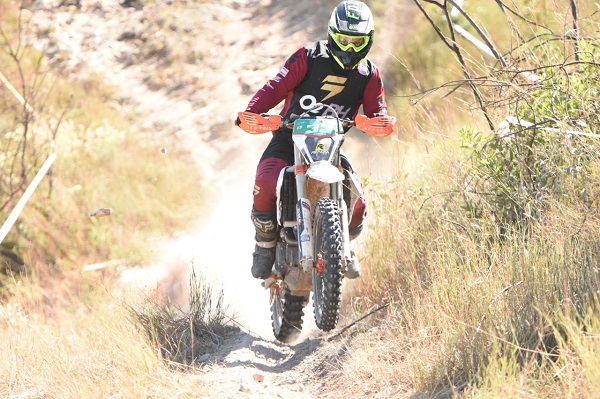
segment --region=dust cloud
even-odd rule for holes
[[[207,189],[202,219],[196,222],[196,226],[175,240],[155,243],[152,248],[157,262],[147,267],[137,267],[126,270],[121,277],[121,287],[142,292],[163,302],[169,301],[184,311],[189,307],[189,291],[190,277],[193,271],[201,284],[210,287],[215,296],[222,292],[228,319],[244,331],[267,341],[274,340],[271,325],[271,316],[268,291],[261,287],[261,280],[252,278],[250,271],[254,246],[254,229],[250,220],[255,168],[261,153],[269,139],[268,135],[251,136],[235,128],[236,145],[224,150],[225,154],[213,165],[209,180],[206,185]],[[318,332],[315,325],[311,301],[305,308],[304,326],[300,340],[307,337],[314,337]]]

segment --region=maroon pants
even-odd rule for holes
[[[265,212],[276,210],[276,187],[279,174],[284,167],[288,166],[287,162],[281,159],[273,157],[261,159],[258,165],[255,180],[253,199],[254,208],[258,211]],[[366,215],[366,204],[362,196],[356,202],[349,225],[350,228],[360,225]]]

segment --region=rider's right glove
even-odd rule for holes
[[[238,127],[239,127],[240,123],[241,125],[241,121],[239,117],[239,115],[234,122],[234,125]]]

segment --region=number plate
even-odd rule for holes
[[[318,119],[299,119],[294,122],[293,133],[298,134],[304,134],[318,136],[331,136],[339,133],[339,127],[337,119],[327,118],[320,118]]]

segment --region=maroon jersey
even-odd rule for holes
[[[379,71],[373,62],[368,59],[361,61],[357,67],[348,71],[342,70],[330,56],[327,47],[327,40],[316,42],[297,51],[287,60],[282,69],[259,90],[250,101],[246,110],[259,114],[267,112],[285,100],[281,115],[287,119],[299,115],[312,108],[318,103],[328,104],[334,108],[340,117],[354,119],[362,104],[364,114],[370,118],[377,113],[387,113],[387,107],[384,97],[383,83]],[[317,115],[327,115],[332,112],[325,107],[311,111]]]

